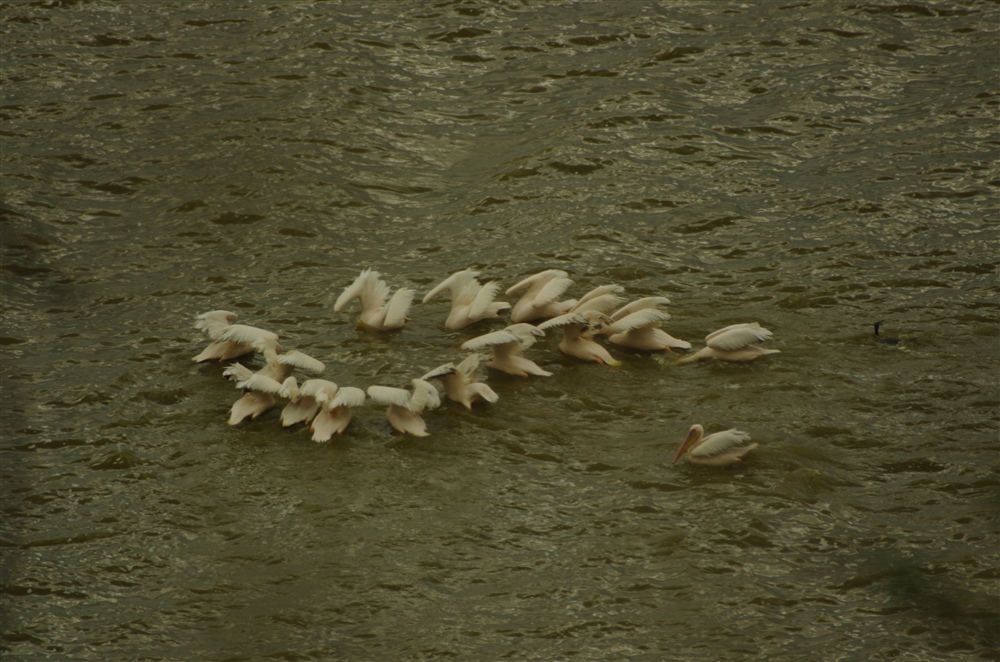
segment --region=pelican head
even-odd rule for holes
[[[687,450],[700,441],[704,433],[703,425],[697,424],[693,424],[690,428],[688,433],[684,441],[677,451],[672,461],[672,465],[677,463],[677,462]]]

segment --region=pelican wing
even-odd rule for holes
[[[604,333],[610,334],[623,333],[649,327],[670,319],[670,315],[654,308],[644,308],[636,311],[619,319],[601,331]]]
[[[327,407],[332,409],[340,406],[353,407],[357,407],[363,405],[367,396],[364,391],[355,387],[344,387],[339,389],[335,397],[327,403]]]
[[[555,301],[566,292],[574,282],[566,276],[565,272],[557,272],[562,275],[553,278],[544,285],[533,299],[532,304],[535,307],[542,307]]]
[[[441,405],[440,395],[435,387],[430,383],[422,379],[415,379],[413,382],[413,393],[411,397],[409,409],[415,413],[419,413],[426,409],[435,409]]]
[[[480,354],[470,354],[457,366],[456,371],[466,383],[476,382],[476,373],[479,367],[481,360]]]
[[[315,374],[322,373],[325,369],[325,364],[318,360],[304,353],[297,350],[292,350],[284,354],[279,355],[278,360],[280,364],[289,366],[303,370]]]
[[[691,456],[702,457],[709,457],[721,454],[750,440],[750,435],[746,432],[735,429],[731,429],[707,435],[691,452]]]
[[[516,336],[520,339],[523,348],[530,347],[539,338],[545,336],[545,331],[532,324],[526,323],[519,323],[508,326],[504,330]]]
[[[481,382],[477,382],[468,386],[469,391],[489,403],[494,403],[498,401],[499,397],[497,393],[486,384]]]
[[[243,380],[236,383],[236,387],[243,390],[254,391],[271,394],[280,394],[283,387],[281,383],[270,377],[259,373],[255,373]]]
[[[224,377],[231,381],[244,381],[250,378],[254,373],[254,372],[242,364],[234,363],[224,369],[223,374]]]
[[[372,400],[379,404],[400,406],[408,409],[410,406],[410,392],[401,388],[373,385],[367,388],[367,394]]]
[[[379,311],[384,307],[389,297],[390,289],[386,282],[379,277],[380,275],[376,273],[366,281],[360,293],[360,298],[363,311]]]
[[[469,284],[474,282],[479,273],[470,269],[467,269],[462,271],[456,272],[451,275],[426,294],[422,301],[425,304],[442,291],[450,289],[454,292],[458,292]]]
[[[553,328],[562,327],[572,325],[586,325],[588,322],[587,318],[580,314],[575,312],[571,312],[547,320],[539,324],[537,328],[543,331]]]
[[[652,296],[638,299],[627,304],[616,311],[611,316],[612,320],[616,321],[640,310],[661,308],[671,303],[668,298],[659,296]]]
[[[436,378],[458,373],[458,368],[452,363],[446,363],[424,374],[420,379],[425,381]]]
[[[615,284],[611,284],[600,286],[594,288],[578,300],[578,305],[582,304],[592,299],[602,296],[610,294],[616,295],[621,293],[625,290],[622,286]]]
[[[620,286],[615,285],[611,286],[604,286],[597,288],[586,295],[573,307],[572,312],[583,312],[589,310],[595,310],[606,314],[609,313],[622,303],[623,299],[616,293],[624,290]],[[597,294],[593,293],[599,290],[605,290]]]
[[[348,286],[338,298],[334,306],[334,311],[339,312],[349,303],[360,296],[365,287],[371,287],[370,283],[378,280],[380,273],[365,268],[350,286]]]
[[[216,340],[220,334],[238,318],[238,314],[229,311],[221,310],[216,310],[200,314],[196,316],[195,328],[206,332],[210,339]]]
[[[540,283],[544,283],[555,278],[565,278],[569,275],[562,270],[554,269],[549,269],[529,276],[512,286],[506,291],[506,295],[510,295],[522,289],[536,286]]]
[[[462,344],[460,348],[471,351],[478,351],[489,347],[522,341],[519,336],[506,329],[485,334],[469,340]]]
[[[757,323],[733,325],[723,328],[708,335],[705,340],[708,347],[723,351],[734,351],[755,343],[773,339],[773,332],[763,328]]]
[[[469,312],[470,319],[480,319],[487,311],[489,307],[493,302],[500,289],[500,285],[494,281],[480,287],[476,293],[472,301]]]
[[[275,346],[278,342],[278,337],[275,333],[253,326],[237,324],[232,324],[220,332],[215,340],[219,342],[233,342],[243,344],[258,346]]]
[[[406,317],[416,293],[413,289],[405,288],[399,288],[391,298],[387,306],[384,321],[384,325],[391,328],[401,326],[406,321]]]

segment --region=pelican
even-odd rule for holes
[[[676,363],[684,363],[706,359],[716,359],[736,362],[749,361],[768,354],[780,353],[779,350],[761,348],[753,343],[766,341],[773,338],[773,333],[755,322],[727,326],[706,336],[706,347],[687,357],[681,359]]]
[[[549,269],[526,278],[507,289],[505,295],[510,296],[523,289],[527,290],[514,305],[510,317],[511,323],[523,323],[541,319],[547,319],[567,313],[575,304],[577,300],[557,301],[573,283],[566,272],[558,269]]]
[[[420,378],[412,380],[412,392],[399,388],[374,385],[367,389],[368,396],[377,403],[390,405],[385,415],[393,428],[402,433],[421,437],[430,435],[426,429],[426,424],[420,414],[426,409],[435,409],[441,405],[440,397],[435,387],[427,381]]]
[[[240,357],[258,350],[257,345],[270,346],[280,350],[277,334],[252,326],[232,323],[239,317],[235,312],[218,310],[200,314],[196,317],[195,328],[204,331],[212,341],[200,354],[193,358],[194,363],[212,360],[222,362]]]
[[[333,434],[341,435],[352,420],[352,408],[362,406],[367,396],[363,390],[353,387],[344,387],[339,389],[333,397],[327,400],[321,399],[323,394],[316,396],[320,406],[320,410],[313,420],[310,428],[313,433],[312,440],[319,443],[329,441]]]
[[[280,394],[284,382],[291,374],[293,370],[297,368],[313,373],[319,373],[326,369],[323,363],[297,350],[293,350],[280,354],[268,347],[264,352],[266,365],[255,373],[241,364],[232,364],[223,373],[225,377],[237,382],[236,387],[244,391],[244,396],[233,405],[230,411],[229,425],[236,425],[248,417],[255,419],[275,405],[274,395]]]
[[[625,305],[610,316],[612,323],[601,331],[609,336],[609,342],[622,346],[645,351],[672,351],[672,349],[691,349],[690,343],[674,338],[659,327],[661,323],[670,319],[670,315],[660,309],[671,301],[665,297],[645,297]]]
[[[478,281],[479,272],[467,269],[453,274],[433,288],[422,300],[426,303],[443,290],[451,290],[451,309],[445,323],[447,329],[458,330],[480,320],[497,318],[501,312],[511,307],[509,303],[493,301],[500,289],[499,283],[492,282],[482,286]]]
[[[494,403],[500,398],[488,385],[478,380],[476,375],[481,359],[478,354],[471,354],[456,366],[451,363],[445,364],[425,374],[421,379],[427,381],[438,378],[444,386],[446,396],[450,399],[461,404],[471,411],[473,403],[480,401]]]
[[[528,323],[517,323],[509,326],[502,330],[485,334],[462,343],[462,349],[470,351],[479,351],[488,347],[493,347],[493,357],[485,363],[489,367],[514,375],[526,377],[532,375],[549,377],[552,373],[542,369],[533,361],[523,356],[523,352],[533,344],[538,337],[544,336],[545,332]]]
[[[287,427],[300,423],[310,423],[320,410],[321,404],[333,398],[340,388],[334,382],[322,379],[308,379],[299,386],[295,377],[290,375],[281,385],[279,393],[282,397],[289,399],[289,403],[283,409],[281,415],[282,426]]]
[[[593,340],[593,336],[600,331],[606,323],[610,321],[606,315],[596,310],[586,310],[582,312],[571,312],[541,323],[538,328],[545,331],[551,328],[561,327],[563,331],[563,338],[559,345],[559,349],[566,354],[583,360],[605,365],[617,366],[621,363],[614,359],[605,348]]]
[[[674,456],[672,464],[676,464],[682,454],[689,463],[711,466],[726,466],[742,463],[745,455],[758,446],[755,442],[746,446],[739,445],[750,440],[750,434],[736,429],[731,429],[703,436],[704,430],[702,425],[696,424],[691,426],[686,438]]]
[[[223,372],[226,377],[237,382],[237,388],[243,389],[243,395],[232,406],[229,412],[229,425],[235,425],[247,418],[255,419],[259,416],[272,408],[275,404],[275,395],[280,392],[281,384],[272,378],[265,376],[258,375],[241,364],[236,363],[230,366]]]
[[[390,287],[381,279],[379,272],[368,269],[364,269],[351,285],[344,290],[335,303],[334,311],[339,312],[353,300],[358,299],[361,305],[361,314],[357,326],[368,330],[381,331],[401,328],[407,320],[406,316],[416,292],[408,288],[400,288],[389,298]]]

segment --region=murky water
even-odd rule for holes
[[[353,2],[38,1],[2,1],[2,426],[2,649],[5,659],[286,660],[518,659],[911,660],[1000,659],[1000,514],[997,157],[998,7],[986,2]],[[416,440],[391,433],[380,406],[367,404],[343,437],[319,446],[305,429],[282,430],[276,410],[242,426],[226,426],[227,411],[238,395],[218,364],[191,363],[206,341],[191,327],[196,313],[224,307],[324,361],[337,384],[402,386],[440,363],[462,359],[461,342],[504,323],[446,331],[447,300],[414,305],[406,328],[383,336],[355,330],[356,309],[334,314],[333,301],[364,266],[423,295],[447,274],[473,265],[506,287],[545,267],[567,270],[576,296],[599,284],[619,283],[630,297],[670,296],[669,332],[700,347],[707,332],[735,322],[758,321],[774,332],[778,354],[750,364],[689,363],[612,348],[619,368],[585,364],[558,353],[554,333],[529,351],[554,376],[529,380],[489,373],[498,403],[467,411],[451,402],[425,416],[432,436]],[[690,424],[746,429],[760,446],[743,467],[720,471],[670,461]],[[917,341],[878,345],[870,325],[883,318],[885,333]]]

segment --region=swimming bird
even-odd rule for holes
[[[426,410],[432,410],[440,406],[441,402],[437,389],[427,381],[420,378],[412,380],[412,392],[399,388],[374,385],[367,389],[368,396],[377,403],[389,405],[386,415],[388,421],[393,428],[402,433],[417,436],[428,436],[426,424],[421,415]]]
[[[480,273],[471,269],[467,269],[454,273],[428,292],[422,300],[425,304],[442,291],[451,290],[451,309],[445,323],[446,328],[456,331],[480,320],[497,318],[501,312],[510,308],[510,304],[505,302],[495,302],[494,300],[500,289],[499,283],[493,282],[482,285],[477,279]]]
[[[317,401],[320,405],[320,410],[313,420],[310,428],[313,433],[312,440],[318,442],[326,442],[335,434],[339,435],[343,433],[350,423],[353,416],[352,408],[363,405],[367,396],[362,389],[353,387],[341,387],[333,397],[327,400],[321,395],[317,395]]]
[[[415,294],[415,290],[408,288],[400,288],[389,298],[390,288],[378,272],[371,269],[364,269],[351,285],[344,290],[335,303],[333,311],[338,312],[355,299],[360,300],[361,314],[357,327],[369,330],[381,331],[401,328],[408,321],[406,317]]]
[[[323,363],[312,357],[297,350],[279,354],[275,350],[268,348],[264,352],[266,365],[255,373],[242,364],[234,364],[225,369],[223,375],[236,382],[236,387],[244,391],[243,397],[236,401],[230,410],[229,425],[235,425],[249,417],[253,420],[276,405],[274,396],[281,393],[282,385],[296,368],[313,373],[321,373],[326,368]]]
[[[769,354],[780,353],[780,350],[761,348],[753,343],[772,340],[774,334],[755,322],[731,325],[718,330],[706,336],[705,341],[707,346],[688,356],[681,359],[675,363],[686,363],[706,359],[716,359],[735,362],[749,361]]]
[[[549,269],[528,277],[507,289],[505,294],[511,297],[514,293],[527,289],[514,305],[509,318],[512,323],[523,323],[541,319],[548,319],[566,313],[576,304],[576,300],[559,301],[558,299],[566,292],[573,282],[565,271],[554,269]]]
[[[874,323],[874,337],[877,342],[888,345],[896,345],[902,343],[909,343],[916,342],[916,338],[903,338],[891,336],[886,336],[880,335],[880,326],[884,323],[884,319]]]
[[[479,381],[476,374],[482,358],[477,354],[471,354],[456,366],[449,362],[423,375],[421,379],[427,381],[434,379],[440,380],[443,386],[447,397],[471,410],[473,403],[483,401],[494,404],[500,397],[486,384]]]
[[[609,336],[609,342],[629,348],[646,351],[672,351],[672,349],[691,349],[691,343],[677,339],[670,335],[661,328],[661,323],[669,320],[671,315],[660,309],[670,302],[668,298],[652,296],[636,300],[622,307],[611,315],[611,323],[601,331]]]
[[[703,426],[695,423],[689,430],[687,437],[677,451],[671,464],[675,464],[683,454],[689,463],[711,466],[726,466],[742,463],[745,455],[758,446],[756,443],[745,446],[740,445],[750,440],[750,434],[736,429],[731,429],[703,436],[704,432]]]
[[[221,362],[234,359],[259,350],[258,346],[267,346],[280,350],[279,339],[277,334],[257,327],[233,323],[239,317],[235,312],[217,310],[200,314],[196,317],[195,328],[204,331],[212,342],[198,355],[193,358],[194,363],[210,360],[217,360]]]
[[[585,310],[581,312],[571,312],[546,321],[538,325],[539,329],[546,331],[551,328],[563,328],[563,337],[558,348],[564,353],[579,359],[604,365],[618,366],[620,362],[613,358],[607,350],[592,338],[611,320],[606,315],[596,310]]]
[[[462,344],[461,348],[470,351],[478,351],[492,347],[493,357],[484,364],[489,367],[509,374],[526,377],[532,375],[549,377],[552,373],[541,368],[533,361],[523,356],[523,352],[534,344],[537,339],[545,335],[544,331],[528,323],[517,323],[509,326],[502,330],[485,334],[469,340]]]
[[[304,382],[300,386],[293,375],[284,380],[279,390],[279,395],[290,400],[281,412],[281,424],[286,427],[300,423],[310,423],[319,412],[321,403],[333,398],[339,389],[338,385],[332,381],[321,379],[309,379]]]

